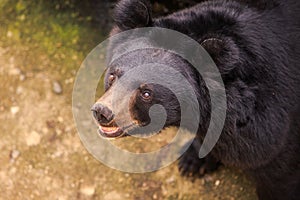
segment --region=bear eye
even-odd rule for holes
[[[144,100],[150,100],[152,96],[151,92],[147,90],[146,90],[142,92],[141,95]]]
[[[116,76],[114,74],[110,74],[108,78],[108,81],[110,85],[115,81]]]

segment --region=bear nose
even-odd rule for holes
[[[91,109],[91,110],[93,113],[94,118],[98,121],[100,125],[106,125],[110,123],[113,119],[114,118],[114,114],[112,112],[108,107],[103,105],[99,103],[95,103]]]

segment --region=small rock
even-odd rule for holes
[[[82,193],[84,195],[89,196],[93,196],[95,193],[95,187],[93,186],[84,186],[80,188],[80,193]]]
[[[57,135],[58,136],[59,136],[63,133],[62,130],[59,129],[55,129],[55,131]]]
[[[124,180],[121,176],[118,180],[119,183],[122,183]]]
[[[57,118],[58,122],[62,123],[64,121],[63,117],[60,116]]]
[[[40,143],[41,139],[41,138],[40,134],[35,131],[32,131],[26,138],[26,143],[28,146],[32,146],[37,145]]]
[[[23,88],[19,86],[18,88],[17,86],[16,93],[18,95],[19,95],[23,93]]]
[[[22,21],[24,21],[26,19],[26,15],[22,14],[24,15],[22,15],[18,18]]]
[[[104,196],[104,200],[122,200],[123,199],[120,194],[115,191],[111,191],[113,192],[110,192]]]
[[[18,68],[11,68],[9,71],[9,75],[20,75],[21,74],[21,70]]]
[[[63,152],[58,151],[54,153],[51,155],[51,158],[54,159],[62,156],[63,154]]]
[[[61,94],[62,92],[62,87],[60,83],[56,81],[54,81],[53,84],[53,92],[56,94]]]
[[[72,129],[72,127],[68,126],[65,128],[65,132],[70,132]]]
[[[49,130],[45,127],[42,128],[42,133],[44,134],[48,134]]]
[[[64,80],[65,84],[69,84],[73,83],[74,79],[72,78],[68,78],[70,79],[66,79],[65,82]]]
[[[166,178],[166,183],[173,183],[175,181],[175,177],[173,176],[171,177],[167,179]]]
[[[67,200],[68,198],[64,196],[60,196],[56,199],[61,200]]]
[[[18,113],[20,109],[18,106],[14,106],[10,108],[11,113],[14,115]]]
[[[167,189],[162,185],[161,187],[162,193],[165,197],[168,193]]]
[[[26,75],[24,74],[20,74],[19,79],[20,81],[24,81],[26,79]]]
[[[73,60],[77,60],[79,58],[75,55],[73,55],[72,58]]]
[[[11,161],[13,161],[17,159],[19,157],[20,153],[18,150],[12,150],[10,154]]]
[[[10,31],[7,32],[7,37],[10,38],[13,36],[13,33]]]
[[[219,186],[220,184],[220,180],[216,180],[215,185],[215,186]]]

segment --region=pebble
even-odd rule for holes
[[[35,131],[32,131],[26,138],[26,144],[29,146],[34,146],[39,144],[41,140],[41,138],[40,134]]]
[[[89,196],[93,196],[95,193],[95,187],[93,186],[84,186],[80,188],[80,193],[82,193],[84,195]]]
[[[18,88],[17,86],[16,93],[18,95],[19,95],[23,93],[23,88],[19,86]]]
[[[64,196],[60,196],[56,199],[59,200],[67,200],[68,198]]]
[[[21,70],[18,68],[13,68],[9,70],[9,75],[20,75],[21,74]]]
[[[48,128],[44,127],[42,129],[42,133],[45,134],[47,134],[49,132]]]
[[[111,191],[113,192],[109,192],[109,193],[105,195],[103,199],[106,200],[122,200],[123,199],[121,195],[115,191]]]
[[[58,137],[59,136],[63,133],[60,129],[59,129],[55,129],[55,131]]]
[[[26,79],[26,75],[24,74],[20,74],[19,79],[20,81],[24,81]]]
[[[63,116],[62,118],[60,115],[57,119],[59,123],[60,121],[60,123],[64,122]]]
[[[66,79],[65,82],[64,80],[65,84],[69,84],[73,83],[74,79],[72,78],[68,78],[70,79]]]
[[[17,159],[19,157],[20,153],[18,150],[12,150],[10,154],[11,161],[13,161]]]
[[[73,55],[72,58],[73,60],[77,60],[79,58],[75,55]]]
[[[14,106],[10,108],[10,112],[14,115],[18,113],[20,109],[18,106]]]
[[[13,33],[10,31],[7,32],[7,37],[10,38],[13,36]]]
[[[63,154],[63,152],[58,151],[54,153],[51,155],[51,158],[54,159],[62,156]]]
[[[57,94],[61,94],[62,92],[62,87],[60,83],[56,81],[54,81],[53,84],[53,88],[52,88],[54,93]]]
[[[67,126],[65,129],[65,132],[69,132],[73,129],[72,128],[71,126]]]
[[[220,180],[216,180],[215,185],[215,186],[219,186],[220,184]]]
[[[171,177],[167,179],[166,178],[166,183],[171,183],[175,182],[175,177],[173,176]]]

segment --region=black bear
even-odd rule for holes
[[[300,27],[300,0],[254,1],[214,0],[201,2],[195,6],[157,19],[152,18],[150,2],[145,0],[121,0],[116,7],[114,18],[115,26],[112,31],[112,35],[132,29],[144,27],[158,27],[175,30],[192,38],[204,47],[216,64],[221,74],[226,89],[227,105],[226,118],[222,133],[216,145],[207,157],[199,160],[196,145],[191,145],[179,162],[179,168],[183,174],[200,172],[204,173],[215,170],[219,163],[240,168],[252,176],[256,182],[258,199],[300,199]],[[105,78],[105,93],[92,108],[93,114],[100,127],[100,133],[105,137],[115,138],[123,135],[127,131],[126,127],[119,127],[115,121],[117,110],[113,110],[109,103],[113,86],[133,65],[140,64],[150,59],[173,66],[188,78],[195,88],[202,116],[199,130],[196,138],[201,144],[210,116],[210,101],[204,84],[200,74],[191,67],[188,62],[162,51],[147,50],[143,51],[133,51],[108,67]],[[167,117],[165,126],[178,126],[180,119],[180,106],[174,95],[168,89],[154,85],[142,83],[131,98],[129,107],[124,108],[129,114],[129,121],[138,126],[144,126],[148,124],[150,119],[148,112],[152,104],[160,104],[166,109]],[[115,43],[110,46],[112,53],[119,44]]]

